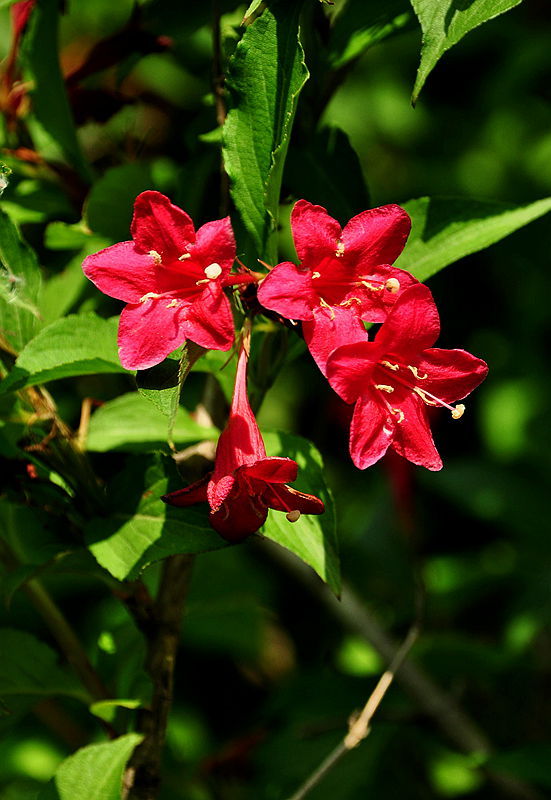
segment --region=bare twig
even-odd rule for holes
[[[172,703],[175,660],[180,634],[181,619],[191,575],[193,556],[185,555],[176,555],[165,559],[157,596],[154,602],[145,595],[135,603],[136,595],[126,603],[138,626],[144,634],[148,643],[146,667],[154,685],[151,707],[141,714],[139,729],[144,735],[144,740],[136,750],[126,771],[124,782],[123,798],[130,800],[156,800],[159,791],[160,781],[161,758],[165,740],[168,717]]]
[[[484,757],[489,756],[494,749],[486,735],[477,724],[457,703],[454,699],[418,666],[409,659],[401,668],[396,679],[419,707],[460,751],[467,753],[475,753]],[[396,642],[383,630],[378,621],[366,608],[361,600],[349,586],[344,585],[340,601],[326,588],[308,567],[286,550],[264,540],[263,547],[310,591],[345,628],[357,634],[371,644],[387,662],[391,662],[398,649]],[[541,794],[528,784],[508,774],[499,772],[493,768],[480,767],[492,784],[501,790],[503,796],[520,800],[543,800]]]
[[[370,723],[397,673],[418,636],[419,629],[415,624],[410,630],[404,641],[395,654],[391,664],[381,677],[361,712],[351,718],[349,730],[347,734],[292,796],[288,800],[303,800],[323,779],[326,775],[341,759],[345,754],[359,745],[370,734]]]

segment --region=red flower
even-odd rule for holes
[[[438,337],[440,328],[438,313],[428,287],[419,284],[405,289],[372,342],[364,341],[339,347],[329,358],[327,367],[329,382],[346,403],[356,403],[350,430],[350,452],[356,467],[363,469],[378,461],[390,447],[412,462],[432,470],[441,469],[442,463],[431,436],[427,406],[441,406],[449,409],[454,420],[463,415],[464,405],[451,406],[450,404],[467,396],[486,376],[488,369],[485,362],[462,350],[447,350],[431,347]]]
[[[297,478],[298,464],[290,458],[268,458],[260,432],[247,398],[246,387],[247,352],[242,348],[239,360],[233,399],[228,423],[218,442],[214,472],[197,482],[183,489],[164,496],[163,500],[172,505],[184,507],[207,500],[211,508],[210,519],[212,527],[225,539],[232,542],[240,541],[258,530],[265,522],[269,508],[286,512],[290,522],[296,521],[301,513],[320,514],[324,512],[324,503],[317,497],[300,492],[287,485]]]
[[[360,321],[383,322],[402,289],[417,282],[408,272],[390,266],[402,251],[410,231],[410,220],[406,212],[398,205],[389,205],[365,211],[351,219],[344,228],[321,207],[300,199],[294,206],[291,217],[291,226],[300,266],[287,262],[277,265],[259,285],[258,297],[261,304],[287,318],[303,321],[303,334],[313,357],[324,374],[328,356],[335,347],[362,339],[365,329]]]
[[[235,244],[229,217],[204,224],[196,233],[190,216],[156,191],[145,191],[136,198],[131,229],[133,240],[116,244],[86,258],[83,264],[84,273],[104,293],[127,303],[121,314],[118,339],[121,364],[128,369],[144,369],[159,363],[172,351],[188,339],[207,349],[229,350],[234,340],[234,328],[230,304],[222,289],[230,284],[248,282],[249,277],[229,275],[235,258]]]

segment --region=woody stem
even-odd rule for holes
[[[146,669],[153,683],[153,693],[150,707],[142,713],[139,722],[139,731],[144,734],[144,739],[135,752],[125,773],[123,793],[124,800],[156,800],[160,787],[162,754],[165,740],[169,713],[172,705],[175,661],[180,635],[181,619],[190,581],[193,562],[193,555],[176,555],[165,559],[156,598],[152,600],[143,588],[126,599],[127,606],[147,641]]]

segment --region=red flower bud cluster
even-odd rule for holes
[[[343,229],[324,209],[300,199],[294,207],[290,221],[300,265],[287,262],[275,266],[266,277],[249,271],[231,272],[236,257],[235,244],[229,218],[210,222],[195,231],[191,218],[159,192],[147,191],[137,197],[131,229],[133,240],[117,244],[84,259],[83,271],[104,293],[126,302],[119,324],[119,352],[122,365],[131,370],[153,367],[187,339],[207,349],[230,350],[234,341],[234,323],[225,288],[258,282],[257,298],[262,307],[301,325],[310,353],[334,390],[354,408],[350,432],[350,451],[354,463],[362,470],[379,460],[390,447],[414,463],[435,471],[443,466],[429,427],[428,407],[439,406],[449,409],[454,419],[463,415],[464,405],[451,405],[469,394],[487,375],[486,363],[464,351],[433,348],[439,333],[439,316],[430,291],[407,272],[392,266],[404,246],[410,231],[410,218],[400,206],[390,205],[365,211],[353,218]],[[242,341],[230,418],[218,442],[214,472],[201,481],[162,498],[178,507],[208,500],[212,525],[226,540],[237,541],[260,529],[270,508],[285,511],[291,523],[303,513],[322,514],[324,503],[287,485],[296,479],[298,465],[290,458],[267,458],[262,438],[247,398],[246,381],[248,337]],[[383,323],[371,340],[363,322]]]

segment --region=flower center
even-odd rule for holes
[[[392,394],[398,387],[391,384],[394,382],[412,391],[427,405],[445,407],[450,411],[453,419],[459,419],[465,411],[465,404],[457,404],[453,406],[417,384],[417,382],[428,379],[428,374],[420,374],[417,366],[391,362],[387,360],[381,360],[378,365],[384,373],[386,380],[390,379],[390,383],[378,383],[373,385],[375,389],[385,394]],[[405,414],[399,409],[393,408],[386,398],[382,396],[381,398],[388,409],[393,415],[397,415],[397,422],[402,422]]]

